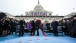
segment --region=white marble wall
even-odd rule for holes
[[[41,20],[43,24],[45,21],[52,22],[53,20],[53,18],[56,18],[57,21],[62,20],[60,19],[64,19],[62,18],[64,17],[14,17],[19,20],[23,18],[25,18],[25,21],[28,22],[31,20],[34,20],[34,18],[37,18]]]

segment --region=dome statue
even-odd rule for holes
[[[34,10],[39,11],[45,10],[44,9],[42,6],[42,4],[41,6],[39,0],[38,3],[35,7]]]

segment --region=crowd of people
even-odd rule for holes
[[[55,18],[51,24],[53,29],[53,31],[55,36],[58,36],[58,28],[56,27],[61,26],[62,32],[64,32],[64,35],[67,35],[72,37],[76,37],[76,16],[73,16],[72,19],[65,19],[58,21],[55,20]]]
[[[41,20],[37,19],[32,20],[29,22],[25,22],[24,18],[21,20],[16,20],[12,18],[12,19],[6,17],[3,21],[1,18],[0,23],[0,36],[6,36],[12,34],[17,33],[17,28],[19,31],[19,37],[22,36],[24,36],[24,33],[27,31],[31,31],[30,32],[30,36],[34,36],[35,35],[35,31],[37,31],[37,36],[39,36],[39,30],[40,28],[43,32],[43,28],[42,28],[44,24],[44,23],[41,23]],[[60,29],[62,29],[62,33],[63,31],[65,36],[66,35],[73,37],[76,37],[76,16],[74,16],[73,19],[69,20],[70,19],[65,19],[58,21],[55,20],[57,19],[52,19],[54,20],[50,23],[45,23],[46,26],[47,26],[47,30],[50,30],[50,24],[52,26],[53,30],[54,36],[58,36],[58,31],[57,27],[59,26],[63,27]],[[19,30],[17,26],[21,26],[19,28]],[[26,30],[26,31],[25,31],[25,30]]]
[[[39,32],[38,31],[41,21],[40,21],[37,19],[31,21],[26,23],[24,19],[23,17],[23,19],[19,21],[12,18],[11,19],[9,18],[5,18],[3,21],[1,18],[0,23],[0,35],[2,36],[6,36],[12,34],[14,34],[14,32],[17,33],[17,28],[19,32],[19,37],[24,35],[25,29],[27,31],[31,30],[30,34],[31,33],[30,35],[34,35],[35,34],[35,30],[37,30],[37,36],[39,36]]]

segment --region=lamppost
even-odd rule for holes
[[[50,16],[52,15],[50,13],[49,15],[49,20],[51,20]]]
[[[58,19],[58,13],[56,16],[56,19]]]
[[[20,19],[22,19],[23,14],[22,13]]]

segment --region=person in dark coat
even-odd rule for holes
[[[52,23],[51,22],[52,29],[53,27],[54,36],[58,36],[58,32],[57,25],[58,27],[58,22],[54,19]]]
[[[31,23],[31,36],[34,35],[35,35],[36,25],[36,20],[32,20]]]
[[[10,22],[10,26],[11,26],[10,30],[10,34],[13,34],[14,30],[14,28],[15,24],[13,18]]]
[[[73,21],[71,21],[71,37],[76,37],[76,14],[73,18]]]
[[[0,36],[2,36],[2,32],[3,26],[3,22],[4,21],[0,20]]]
[[[37,36],[39,36],[39,29],[41,24],[41,20],[37,19],[36,22],[36,26]]]
[[[7,19],[5,20],[3,29],[2,36],[6,36],[8,33],[8,29],[10,25],[9,18],[5,18]]]
[[[18,25],[17,20],[14,20],[14,31],[16,34],[16,26]]]
[[[67,35],[67,27],[66,29],[67,24],[65,20],[63,20],[62,23],[62,29],[65,35]]]
[[[24,35],[24,33],[25,23],[24,19],[22,20],[20,20],[19,23],[20,27],[19,32],[19,37]]]
[[[67,35],[70,35],[70,20],[68,18],[66,23],[67,23],[66,29],[67,27]]]

